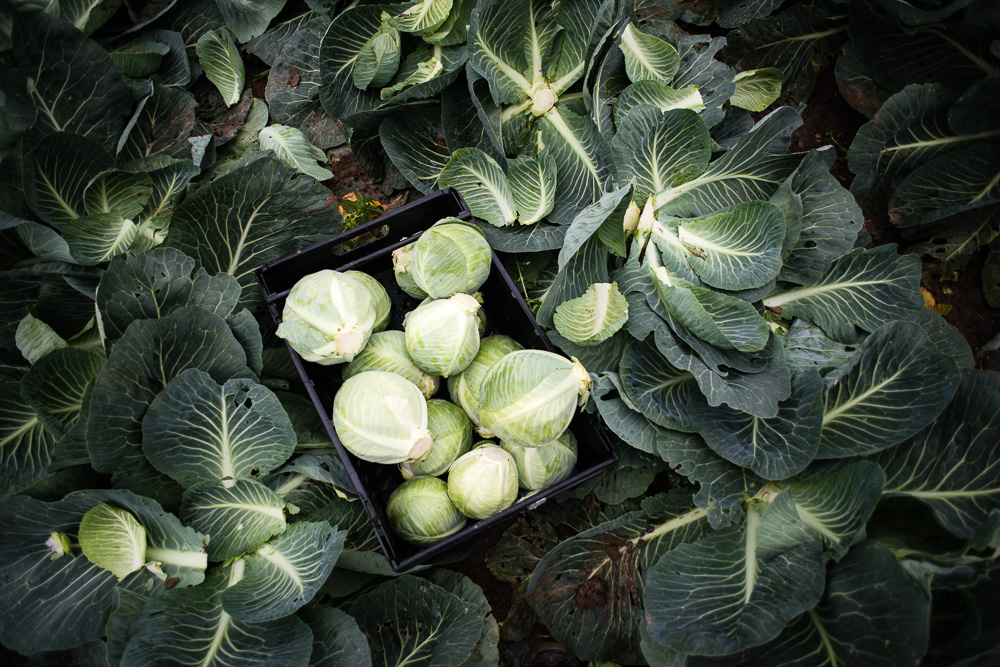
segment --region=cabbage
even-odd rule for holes
[[[467,294],[457,294],[447,299],[439,299],[422,304],[408,314],[404,324],[406,349],[407,353],[417,366],[426,372],[433,373],[446,377],[462,371],[472,362],[479,350],[480,338],[476,313],[481,308],[475,298]]]
[[[389,521],[393,529],[406,541],[421,545],[429,545],[439,541],[459,531],[466,524],[466,518],[458,510],[449,498],[447,483],[439,478],[428,476],[423,476],[406,481],[395,490],[389,499],[386,510]]]
[[[481,444],[454,462],[449,470],[448,477],[448,494],[455,506],[466,516],[477,519],[485,519],[512,505],[516,499],[518,491],[518,478],[516,465],[513,458],[501,448],[487,443]]]
[[[362,286],[366,289],[370,296],[376,315],[373,327],[373,332],[380,332],[385,330],[389,321],[391,310],[391,300],[386,290],[380,282],[365,272],[351,270],[343,274],[357,279]]]
[[[500,444],[512,457],[517,465],[519,485],[523,490],[536,491],[552,486],[564,480],[572,473],[577,461],[577,442],[575,436],[568,429],[557,440],[538,447],[523,447],[504,442]]]
[[[372,332],[377,316],[371,293],[357,277],[330,270],[323,270],[303,277],[293,286],[284,305],[281,324],[277,327],[277,335],[285,339],[305,360],[325,365],[350,362],[364,346]]]
[[[509,353],[488,371],[481,384],[479,395],[479,415],[484,427],[505,441],[524,447],[537,447],[556,440],[567,428],[578,406],[582,406],[589,394],[590,380],[587,371],[575,358],[571,361],[557,354],[539,350],[522,350]]]
[[[446,298],[458,293],[474,294],[485,282],[491,270],[492,251],[484,236],[475,225],[453,218],[447,218],[440,221],[421,235],[411,247],[408,270],[417,286],[432,298]]]
[[[345,381],[335,396],[332,416],[337,435],[346,448],[361,459],[378,463],[400,463],[407,460],[421,458],[428,452],[431,444],[431,437],[427,427],[427,402],[416,386],[399,375],[384,371],[364,371]]]

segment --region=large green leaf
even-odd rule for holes
[[[772,280],[781,268],[781,247],[785,232],[785,221],[781,211],[775,206],[761,202],[746,202],[710,216],[682,222],[677,229],[678,240],[688,254],[687,261],[702,281],[716,288],[734,291],[762,287]]]
[[[233,379],[220,386],[206,373],[195,368],[190,368],[174,378],[152,402],[143,420],[143,451],[152,464],[187,488],[201,482],[263,476],[284,462],[293,452],[296,442],[295,433],[278,399],[269,389],[248,380]]]
[[[920,261],[914,256],[898,255],[894,245],[886,245],[871,250],[857,249],[837,259],[819,279],[809,285],[785,291],[777,291],[763,300],[765,306],[787,315],[807,319],[818,325],[835,340],[851,344],[856,338],[855,325],[869,332],[889,321],[912,318],[918,308],[922,307],[922,298],[919,293]]]
[[[524,101],[530,95],[536,73],[540,75],[544,54],[551,42],[556,26],[549,9],[535,0],[494,0],[478,4],[472,12],[468,36],[470,65],[488,81],[495,104],[511,104]]]
[[[76,647],[102,636],[113,605],[115,590],[146,591],[156,579],[144,569],[119,582],[112,573],[96,566],[79,553],[79,546],[72,546],[81,518],[92,507],[102,502],[116,505],[132,512],[146,528],[149,547],[169,550],[183,556],[197,556],[205,537],[186,527],[152,500],[124,491],[76,491],[58,502],[48,503],[21,496],[6,501],[0,515],[0,596],[12,602],[0,609],[0,635],[6,646],[25,654]],[[188,567],[169,569],[165,561],[163,571],[188,587],[201,581],[197,568]],[[54,534],[61,534],[70,544],[71,553],[54,551],[59,545]]]
[[[222,594],[224,612],[244,621],[264,621],[284,617],[294,612],[313,598],[333,568],[342,550],[346,531],[336,531],[325,522],[301,522],[292,524],[281,534],[233,564],[234,569],[243,568],[242,577]]]
[[[47,475],[57,438],[44,428],[39,417],[28,401],[22,398],[20,383],[0,383],[0,458],[2,473],[0,480],[0,497],[5,499],[29,487]]]
[[[56,132],[40,138],[26,154],[23,167],[23,181],[26,201],[38,217],[59,229],[65,224],[86,214],[84,196],[88,185],[100,172],[113,166],[113,159],[95,141],[67,132]]]
[[[691,666],[706,667],[738,664],[747,667],[805,667],[809,665],[845,665],[862,664],[874,667],[893,667],[918,663],[927,646],[930,602],[925,591],[903,568],[889,549],[871,541],[866,541],[829,569],[826,592],[818,605],[788,624],[774,640],[755,648],[735,655],[714,659],[695,658],[688,661]]]
[[[568,224],[577,213],[603,194],[603,187],[609,176],[610,151],[589,116],[578,115],[564,105],[559,103],[541,117],[538,127],[541,133],[541,142],[555,161],[557,178],[556,198],[553,209],[549,216],[550,221],[559,224]]]
[[[702,400],[693,376],[689,372],[677,369],[667,362],[658,351],[654,341],[651,337],[645,341],[632,343],[625,350],[620,367],[621,383],[629,402],[653,423],[668,428],[687,431],[696,430],[692,412],[694,404]]]
[[[104,334],[109,346],[119,340],[133,320],[163,318],[183,306],[196,305],[221,317],[228,317],[235,310],[240,292],[239,285],[233,277],[225,274],[210,277],[202,268],[195,272],[195,261],[174,248],[158,248],[145,253],[127,253],[114,259],[102,276],[96,300]]]
[[[751,352],[763,349],[768,341],[770,329],[750,303],[694,284],[671,273],[661,266],[654,271],[656,291],[665,308],[693,333],[716,347]]]
[[[872,462],[860,461],[852,463],[837,471],[818,478],[808,478],[782,485],[783,491],[774,502],[774,511],[796,516],[809,528],[821,537],[827,550],[835,560],[840,560],[854,543],[864,539],[864,528],[880,498],[885,477],[881,469]]]
[[[504,173],[498,164],[484,152],[475,148],[462,148],[453,152],[446,165],[440,172],[437,183],[442,187],[455,187],[468,204],[473,215],[495,226],[500,227],[513,224],[517,217],[516,206]]]
[[[769,419],[763,419],[725,407],[710,407],[706,404],[694,404],[693,417],[703,438],[716,453],[739,466],[748,468],[765,479],[774,480],[784,479],[800,472],[811,462],[819,446],[822,417],[822,383],[817,373],[810,373],[792,378],[792,395],[779,404],[777,416]]]
[[[39,12],[14,12],[12,34],[13,54],[25,78],[32,82],[31,87],[17,92],[18,99],[35,109],[35,121],[27,133],[34,143],[41,135],[63,131],[73,133],[96,142],[109,152],[113,152],[132,108],[129,91],[125,80],[105,50],[74,27]]]
[[[910,495],[927,504],[941,523],[952,532],[964,538],[975,533],[1000,502],[1000,459],[995,445],[1000,437],[1000,376],[996,372],[962,371],[960,384],[951,402],[935,421],[901,444],[882,453],[875,460],[886,472],[885,495]]]
[[[767,483],[746,469],[741,468],[720,457],[705,444],[701,437],[696,434],[660,429],[657,434],[656,442],[658,454],[678,472],[700,486],[693,495],[695,505],[706,510],[709,522],[715,529],[738,524],[744,516],[743,505],[747,497],[754,497]]]
[[[452,9],[453,4],[452,0],[419,0],[401,12],[392,16],[391,23],[401,31],[411,33],[420,33],[438,28],[447,18]]]
[[[63,235],[77,263],[90,266],[106,262],[112,258],[127,251],[133,244],[138,233],[138,227],[132,220],[124,218],[119,212],[83,216],[67,222],[63,227]]]
[[[223,608],[222,596],[228,584],[226,574],[220,567],[202,586],[175,590],[151,601],[134,616],[131,623],[131,637],[124,651],[122,664],[158,664],[183,661],[188,664],[210,667],[230,667],[254,665],[273,667],[306,667],[312,648],[312,634],[307,625],[295,616],[260,622],[249,622],[231,617]]]
[[[731,100],[731,105],[756,112],[762,112],[780,96],[783,72],[774,66],[759,69],[742,71],[734,79],[736,90]]]
[[[249,303],[260,298],[253,272],[261,265],[307,243],[339,231],[340,219],[328,190],[311,179],[291,178],[293,171],[268,153],[263,153],[244,166],[233,169],[188,197],[176,208],[171,223],[169,244],[188,254],[211,273],[226,273],[237,278],[243,290],[242,300]]]
[[[281,49],[272,63],[265,90],[265,96],[273,122],[299,127],[312,144],[324,149],[342,144],[346,138],[343,126],[326,113],[319,101],[320,89],[320,44],[331,22],[329,18],[315,15],[280,43]]]
[[[790,245],[783,250],[784,261],[779,280],[807,284],[818,280],[834,261],[852,248],[863,223],[863,216],[853,197],[829,171],[834,155],[828,147],[812,151],[804,158],[797,169],[778,190],[771,201],[780,206],[782,196],[795,198],[801,204],[801,217],[794,240],[786,233],[786,242]]]
[[[198,60],[205,72],[206,77],[215,85],[227,106],[231,106],[240,101],[245,81],[244,64],[232,40],[231,34],[224,29],[206,31],[197,42]]]
[[[615,283],[597,283],[590,286],[582,296],[564,302],[558,306],[552,319],[557,331],[573,342],[592,345],[608,339],[624,325],[628,315],[628,304],[617,288]]]
[[[449,150],[439,143],[441,115],[436,107],[427,110],[408,110],[388,116],[379,128],[379,135],[384,149],[392,162],[415,188],[424,194],[429,194],[436,189],[440,173],[449,163]]]
[[[635,108],[625,116],[611,145],[621,184],[632,183],[636,189],[633,199],[641,205],[649,198],[661,192],[682,184],[693,176],[705,171],[711,155],[711,142],[707,126],[694,111],[687,109],[676,109],[665,112],[656,107],[641,106]]]
[[[830,375],[831,384],[823,398],[823,426],[817,457],[822,458],[839,458],[869,454],[889,447],[912,435],[931,422],[948,405],[959,383],[959,372],[951,358],[939,350],[916,324],[905,322],[891,322],[874,331],[861,345],[857,354]]]
[[[368,638],[374,663],[399,667],[409,664],[421,664],[430,667],[452,667],[462,664],[468,657],[481,634],[484,622],[483,613],[448,591],[426,580],[404,575],[385,583],[356,599],[349,611]],[[392,610],[392,619],[387,619],[386,610]]]
[[[741,359],[738,351],[714,348],[694,336],[671,317],[668,321],[670,328],[659,326],[655,329],[654,340],[658,350],[671,365],[693,374],[698,387],[710,406],[726,405],[759,418],[769,419],[778,415],[779,403],[791,395],[790,372],[781,353],[781,342],[773,335],[765,348]],[[697,348],[692,344],[701,344]]]
[[[361,5],[347,9],[336,17],[323,38],[319,52],[319,66],[321,83],[319,98],[325,111],[336,120],[344,119],[356,114],[373,110],[382,105],[382,100],[377,90],[360,90],[354,85],[353,72],[359,57],[367,42],[381,27],[381,9],[376,6]]]
[[[955,99],[954,93],[941,84],[913,84],[887,99],[871,121],[860,128],[848,152],[848,165],[856,175],[850,191],[860,199],[874,190],[873,195],[884,196],[891,183],[915,167],[947,152],[969,146],[974,142],[988,137],[954,135],[948,123],[946,112]]]
[[[372,663],[367,639],[362,633],[353,617],[336,607],[314,605],[301,611],[298,616],[307,623],[313,632],[313,651],[309,663],[310,667],[370,667]]]
[[[152,179],[146,174],[114,170],[110,170],[97,175],[87,186],[84,196],[84,205],[87,215],[115,212],[128,219],[136,219],[149,202],[153,189]]]
[[[136,160],[161,153],[180,159],[190,159],[194,158],[193,145],[188,140],[196,125],[195,111],[196,101],[188,91],[177,87],[154,86],[152,96],[143,103],[133,118],[134,124],[119,143],[120,147],[119,153],[122,160]]]
[[[552,211],[555,201],[555,194],[557,187],[555,161],[549,153],[543,152],[536,157],[521,156],[508,161],[508,183],[517,212],[519,224],[528,225],[540,221]]]
[[[284,501],[264,485],[251,479],[239,479],[234,482],[207,482],[191,487],[185,492],[180,515],[184,523],[210,536],[208,555],[210,561],[230,560],[258,548],[273,536],[285,531]]]
[[[710,164],[707,169],[693,178],[656,192],[655,204],[660,214],[690,217],[712,213],[720,208],[754,200],[767,200],[797,167],[803,158],[802,154],[786,155],[790,135],[803,121],[791,107],[781,107],[758,122],[751,131],[743,136],[734,147]]]
[[[658,37],[639,31],[633,22],[628,22],[621,34],[620,47],[624,55],[625,66],[628,77],[632,81],[650,80],[665,84],[670,83],[679,68],[680,58],[676,50],[668,43]]]
[[[638,82],[627,87],[616,99],[614,105],[614,120],[615,126],[620,128],[629,112],[637,106],[644,105],[652,106],[664,111],[675,109],[690,109],[697,112],[704,109],[703,99],[696,86],[688,86],[678,89],[653,81],[646,80]]]
[[[21,392],[24,399],[34,410],[39,421],[49,433],[61,439],[70,431],[80,414],[85,392],[97,376],[105,362],[103,355],[86,350],[71,347],[54,350],[37,361],[23,378]]]
[[[175,377],[188,368],[198,368],[207,372],[217,380],[252,376],[246,365],[246,354],[231,332],[225,321],[200,307],[187,306],[156,320],[136,321],[117,343],[97,379],[91,399],[88,423],[87,445],[94,469],[123,476],[144,471],[146,475],[157,474],[141,452],[141,423],[153,399]]]
[[[861,340],[846,345],[826,336],[820,328],[804,320],[796,318],[792,321],[785,339],[785,355],[787,363],[792,373],[799,374],[814,370],[824,376],[849,361],[857,351],[857,345]]]
[[[635,663],[639,660],[638,641],[639,626],[645,623],[642,601],[646,570],[665,553],[679,545],[697,540],[708,532],[705,509],[691,509],[687,494],[678,493],[645,499],[641,510],[631,512],[584,531],[563,542],[547,553],[534,569],[527,590],[527,598],[555,638],[567,644],[582,659]]]
[[[761,644],[778,635],[785,624],[818,602],[824,587],[824,574],[819,541],[801,522],[776,513],[770,507],[762,508],[756,502],[748,508],[745,526],[721,529],[697,542],[681,545],[669,552],[648,571],[645,598],[648,629],[653,639],[681,652],[705,655],[725,655]]]
[[[316,162],[328,162],[325,152],[311,144],[301,131],[294,127],[279,125],[272,125],[261,130],[259,136],[260,150],[273,150],[280,160],[297,171],[312,177],[319,181],[327,180],[333,177],[332,172],[317,165]]]
[[[601,282],[609,282],[607,265],[609,254],[607,248],[601,241],[598,234],[594,233],[590,238],[585,241],[573,255],[567,258],[565,262],[560,261],[561,266],[536,313],[537,321],[544,326],[552,326],[555,309],[565,301],[582,296],[591,285]]]
[[[282,9],[286,5],[286,0],[215,0],[218,8],[229,27],[241,43],[246,42],[264,33],[271,21]]]
[[[939,157],[930,163],[919,167],[906,177],[896,190],[890,210],[890,215],[909,224],[924,223],[941,219],[954,214],[1000,202],[1000,160],[997,155],[1000,143],[989,143],[978,143],[974,146]]]
[[[657,453],[656,445],[657,427],[646,418],[631,401],[626,394],[618,373],[609,372],[592,379],[591,393],[601,417],[606,426],[627,444],[645,453]]]

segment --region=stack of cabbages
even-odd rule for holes
[[[514,504],[520,488],[531,494],[568,478],[577,461],[577,442],[568,427],[578,407],[586,401],[591,381],[580,363],[543,350],[527,350],[507,336],[498,334],[480,339],[487,326],[478,291],[490,275],[492,251],[476,225],[451,217],[437,222],[415,242],[393,252],[394,273],[401,289],[422,302],[404,317],[404,331],[386,330],[392,301],[380,283],[364,272],[324,270],[301,278],[288,295],[278,331],[305,360],[325,365],[344,364],[344,383],[334,397],[332,420],[342,445],[362,460],[397,465],[405,480],[388,499],[387,515],[395,531],[408,542],[428,546],[462,529],[468,518],[484,519]],[[432,398],[444,377],[452,401]],[[484,439],[499,437],[499,447]]]

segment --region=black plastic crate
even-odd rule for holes
[[[305,361],[288,345],[293,362],[373,524],[374,531],[393,569],[400,572],[434,560],[515,514],[538,505],[561,492],[577,486],[615,464],[618,458],[603,426],[595,414],[576,413],[570,427],[578,442],[578,459],[574,474],[562,482],[526,498],[522,498],[509,508],[489,518],[469,523],[459,532],[427,548],[410,544],[396,535],[387,520],[386,507],[389,496],[403,479],[396,466],[362,461],[346,450],[338,439],[331,420],[333,397],[340,385],[343,365],[323,366]],[[442,218],[452,216],[470,221],[471,213],[457,192],[450,188],[419,199],[354,229],[268,263],[255,273],[269,311],[276,324],[280,322],[285,299],[293,286],[303,276],[325,269],[364,271],[378,279],[388,292],[393,305],[388,329],[402,329],[403,315],[419,303],[398,288],[393,272],[391,257],[393,250],[415,241],[421,233]],[[498,333],[509,335],[525,347],[557,352],[535,320],[523,297],[494,252],[491,273],[481,290],[487,317],[487,335]],[[342,244],[360,235],[385,227],[389,230],[385,235],[360,247],[338,254]],[[443,380],[438,397],[448,398],[446,384]]]

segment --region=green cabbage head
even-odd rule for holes
[[[569,360],[557,354],[541,350],[520,350],[506,355],[487,372],[480,387],[479,398],[479,415],[484,427],[504,441],[523,447],[539,447],[557,439],[568,427],[578,407],[583,405],[589,395],[590,381],[587,371],[575,358]]]
[[[406,541],[420,545],[429,545],[439,541],[461,530],[466,522],[465,516],[459,512],[448,496],[448,484],[437,477],[423,476],[406,481],[396,489],[390,497],[387,506],[388,519],[395,532]]]
[[[343,445],[360,459],[378,463],[393,464],[424,457],[430,449],[431,438],[427,425],[427,403],[417,386],[395,373],[383,371],[364,371],[345,381],[335,396],[332,416],[335,429]]]
[[[281,324],[277,327],[277,335],[285,339],[305,360],[323,365],[330,365],[350,362],[368,341],[376,321],[376,311],[370,291],[357,277],[331,270],[323,270],[303,277],[293,286],[284,305]]]
[[[485,519],[511,506],[516,501],[518,490],[518,478],[516,465],[513,458],[501,448],[487,443],[483,443],[453,462],[448,474],[448,494],[455,506],[466,516],[477,519]]]
[[[519,485],[523,490],[536,491],[553,486],[570,476],[577,462],[577,442],[575,437],[568,429],[557,440],[538,447],[522,447],[505,442],[500,444],[513,458],[517,466]]]

